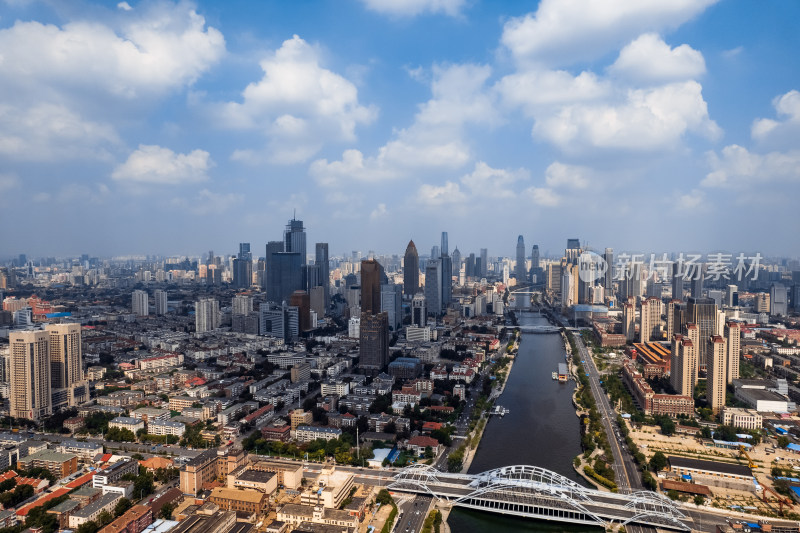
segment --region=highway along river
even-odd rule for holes
[[[504,391],[497,403],[511,411],[503,417],[494,417],[490,420],[469,471],[473,474],[508,465],[524,464],[542,467],[554,471],[580,483],[586,484],[573,469],[572,459],[581,452],[579,426],[571,398],[575,382],[561,383],[551,378],[559,363],[565,362],[563,341],[559,334],[523,334],[518,354]],[[558,531],[598,533],[601,529],[555,522],[508,517],[503,515],[454,508],[447,521],[454,533],[485,531],[496,533],[527,531]],[[536,313],[516,311],[520,325],[548,325],[547,320]]]

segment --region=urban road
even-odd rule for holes
[[[643,490],[640,474],[630,452],[624,444],[617,423],[616,414],[600,384],[600,374],[581,337],[577,328],[569,328],[575,333],[573,337],[589,378],[591,389],[606,430],[614,459],[614,469],[618,486],[622,492]],[[693,531],[716,531],[716,525],[724,523],[726,512],[722,510],[702,510],[687,506],[680,506],[681,510],[693,520]],[[655,532],[655,529],[639,526],[626,527],[626,531],[647,532]],[[798,523],[792,522],[793,526]]]

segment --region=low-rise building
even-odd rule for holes
[[[294,529],[301,528],[304,523],[321,524],[343,528],[347,528],[348,531],[353,531],[357,529],[359,521],[358,517],[350,515],[348,511],[301,504],[287,504],[277,511],[277,519],[288,524]]]
[[[763,417],[756,411],[748,409],[725,407],[722,412],[722,420],[723,424],[745,429],[760,430],[763,423]]]
[[[148,434],[157,435],[163,435],[182,436],[185,432],[185,424],[168,420],[154,420],[148,423],[147,428]]]
[[[117,483],[125,474],[138,474],[138,462],[130,458],[124,458],[96,472],[92,479],[92,487],[101,489],[106,485]]]
[[[170,418],[171,414],[169,409],[161,409],[155,408],[143,407],[132,411],[130,416],[133,418],[139,419],[147,423],[156,420],[167,420]]]
[[[278,482],[278,475],[274,472],[262,471],[244,467],[246,468],[240,472],[238,471],[228,475],[227,482],[227,486],[232,489],[237,488],[258,490],[268,495],[272,494],[277,490]]]
[[[138,430],[146,428],[143,420],[131,417],[126,417],[117,417],[111,420],[108,424],[110,428],[126,429],[130,431],[135,435]]]
[[[692,482],[724,488],[756,492],[756,486],[752,472],[748,466],[742,465],[695,459],[683,457],[668,456],[669,471],[675,476]]]
[[[297,426],[296,433],[296,439],[300,442],[310,442],[317,439],[330,440],[339,438],[342,434],[342,430],[338,428],[305,425]]]
[[[273,459],[259,459],[250,465],[250,470],[275,473],[277,484],[291,490],[296,490],[301,486],[303,475],[303,466],[297,463]]]
[[[100,529],[98,533],[140,533],[153,522],[153,513],[151,507],[144,505],[134,505],[130,509],[106,526]]]
[[[74,454],[84,459],[90,459],[94,457],[98,454],[103,453],[104,449],[102,444],[95,442],[87,442],[73,441],[63,441],[56,446],[56,451],[63,453]]]
[[[307,425],[312,423],[313,419],[312,413],[309,411],[305,411],[301,409],[296,409],[291,412],[290,417],[291,430],[295,430],[301,425]]]
[[[121,497],[118,493],[108,493],[100,496],[95,501],[76,511],[69,517],[69,527],[73,529],[78,527],[83,524],[90,521],[95,521],[102,511],[107,511],[113,514],[113,508]]]
[[[268,503],[268,499],[267,495],[257,490],[243,489],[233,489],[217,487],[212,490],[208,500],[213,503],[219,506],[220,509],[252,513],[259,513],[265,510]]]
[[[45,468],[59,479],[68,476],[77,471],[77,455],[70,453],[61,453],[49,450],[42,450],[19,460],[19,465],[26,470],[32,468]]]

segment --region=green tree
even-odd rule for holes
[[[119,500],[115,506],[114,511],[114,517],[118,517],[125,513],[129,509],[132,507],[132,502],[128,499],[123,497]]]
[[[709,427],[704,425],[701,429],[701,437],[705,439],[709,439],[712,438],[712,433]]]
[[[99,527],[95,521],[89,521],[82,524],[76,529],[76,533],[97,533]]]
[[[779,447],[784,448],[786,448],[790,442],[788,437],[784,436],[779,436],[777,439],[777,443]]]
[[[104,526],[110,523],[113,519],[112,515],[106,510],[102,510],[99,514],[97,518],[97,522],[100,527]]]
[[[699,495],[699,494],[695,496],[694,497],[694,503],[699,506],[699,505],[703,505],[704,501],[705,503],[705,498],[703,495]]]
[[[652,471],[656,473],[664,469],[667,465],[667,459],[665,455],[661,451],[657,451],[651,458],[649,464]]]
[[[393,498],[387,489],[381,489],[376,497],[376,502],[385,505],[393,502]]]
[[[162,507],[159,513],[159,517],[166,520],[172,520],[172,514],[175,508],[175,504],[171,503],[165,503]]]

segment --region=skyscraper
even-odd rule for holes
[[[441,257],[441,267],[440,271],[441,279],[440,283],[442,298],[442,306],[443,310],[448,307],[452,299],[452,264],[450,256],[443,253]]]
[[[321,285],[323,289],[324,299],[324,305],[325,313],[327,314],[330,304],[330,281],[329,258],[329,250],[328,243],[316,243],[315,248],[315,264],[319,266],[319,272]]]
[[[707,342],[708,346],[707,350],[707,402],[715,415],[719,413],[725,404],[726,388],[726,360],[725,341],[720,335],[712,335]]]
[[[531,256],[532,262],[531,261],[530,278],[533,283],[534,276],[537,276],[537,283],[541,283],[541,279],[538,279],[539,269],[540,271],[540,260],[539,249],[538,244],[534,244],[532,248],[532,252]]]
[[[50,324],[45,327],[49,337],[49,353],[52,388],[62,389],[71,387],[83,380],[81,341],[81,328],[79,323],[66,323],[62,324]]]
[[[404,285],[404,294],[408,297],[413,297],[419,290],[419,258],[417,250],[413,240],[410,240],[405,251],[403,267]]]
[[[9,414],[13,417],[37,421],[52,414],[51,375],[51,367],[49,353],[49,335],[47,331],[38,330],[12,331],[9,336],[10,348],[10,407]]]
[[[690,292],[690,296],[694,298],[701,298],[703,291],[703,285],[704,279],[706,272],[706,266],[705,264],[701,265],[698,265],[695,272],[690,272],[691,277]]]
[[[149,312],[148,293],[142,290],[135,290],[132,294],[132,311],[134,315],[141,316],[148,316]]]
[[[527,273],[525,253],[525,248],[523,236],[519,234],[516,251],[516,262],[515,273],[517,284],[523,283],[527,278]]]
[[[484,278],[488,276],[488,249],[484,248],[480,248],[480,255],[481,265],[480,272],[478,277],[484,277]],[[536,247],[538,254],[538,248]],[[537,258],[538,261],[538,255]]]
[[[684,282],[684,276],[681,267],[680,263],[676,262],[672,264],[672,298],[676,300],[683,300]]]
[[[441,261],[437,259],[428,261],[425,274],[425,288],[424,293],[426,301],[428,314],[438,316],[442,313],[441,268]]]
[[[370,314],[362,312],[359,329],[359,367],[362,372],[373,375],[379,373],[389,363],[389,352],[388,317],[387,313]]]
[[[460,273],[461,268],[462,256],[458,248],[456,247],[451,257],[452,267],[452,276],[458,277]]]
[[[253,304],[253,298],[250,296],[240,294],[233,297],[232,302],[232,314],[237,315],[246,315],[251,312],[253,312],[254,307]]]
[[[603,287],[604,287],[606,296],[611,295],[613,288],[613,280],[614,274],[613,270],[614,266],[614,257],[612,248],[605,248],[603,257],[606,265],[606,269],[603,280]]]
[[[730,322],[725,325],[724,331],[726,344],[726,365],[727,369],[726,376],[726,383],[730,384],[735,379],[739,379],[739,366],[741,350],[741,327],[738,323]]]
[[[625,337],[627,341],[632,341],[635,336],[635,306],[630,300],[622,306],[623,316],[622,325],[623,329],[622,333]]]
[[[293,220],[288,221],[284,235],[284,251],[287,252],[299,253],[301,258],[301,264],[305,265],[307,260],[306,235],[302,220],[291,219]]]
[[[672,343],[670,383],[679,395],[692,396],[694,392],[694,388],[697,382],[698,371],[697,358],[697,353],[694,341],[690,338],[676,333]],[[696,334],[696,327],[690,324],[690,334]]]
[[[290,296],[289,301],[289,305],[297,309],[299,331],[303,332],[311,330],[310,313],[310,300],[309,295],[306,291],[300,290],[296,290]]]
[[[266,245],[265,265],[264,268],[265,270],[263,280],[264,283],[262,288],[267,292],[269,285],[269,271],[273,254],[284,252],[284,245],[283,241],[269,241]]]
[[[440,253],[443,255],[449,255],[448,237],[448,233],[444,230],[441,235],[441,246]]]
[[[155,314],[159,316],[166,315],[168,308],[167,291],[158,289],[154,291]]]
[[[267,299],[280,304],[288,299],[291,294],[296,290],[302,290],[304,286],[303,281],[303,271],[301,254],[293,252],[272,253],[267,263]]]
[[[713,299],[709,298],[700,298],[690,297],[687,304],[687,313],[686,322],[696,325],[698,332],[698,341],[696,344],[697,348],[698,363],[702,369],[706,369],[707,361],[708,339],[716,333],[717,310]]]
[[[381,285],[381,311],[387,313],[389,326],[396,332],[400,327],[402,323],[402,286],[390,283]]]
[[[216,299],[210,298],[205,298],[195,302],[195,311],[196,333],[202,333],[214,330],[219,327],[220,319],[219,303]]]
[[[426,304],[425,296],[421,293],[414,294],[412,301],[412,324],[416,325],[420,327],[425,327],[427,323]]]
[[[375,314],[381,312],[381,273],[382,267],[375,259],[361,260],[361,307],[362,313]]]
[[[656,298],[648,298],[642,301],[640,313],[640,343],[648,343],[655,339],[661,341],[661,309],[662,303],[660,299]]]
[[[232,282],[234,289],[246,289],[250,287],[252,283],[252,256],[249,243],[240,243],[239,248],[239,252],[233,263],[233,278]]]

